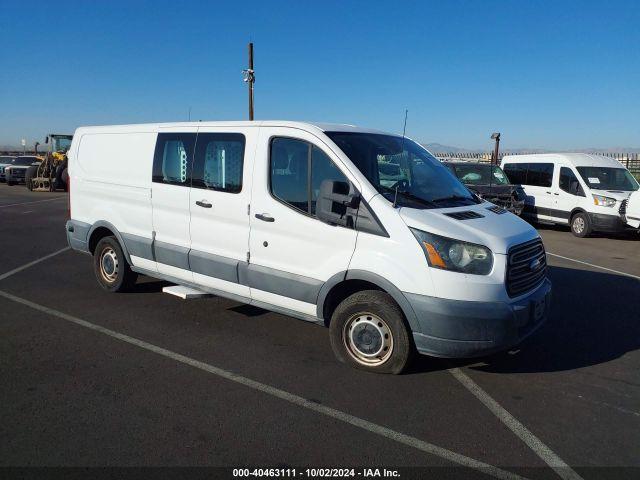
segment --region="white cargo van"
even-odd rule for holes
[[[592,231],[607,232],[619,232],[627,228],[620,212],[623,202],[631,193],[639,188],[638,183],[628,170],[617,160],[604,156],[579,153],[558,153],[553,154],[509,155],[503,157],[501,166],[513,184],[521,184],[526,194],[523,216],[539,222],[569,225],[573,234],[579,237],[587,237]]]
[[[541,325],[549,309],[551,285],[547,278],[544,246],[536,231],[520,218],[476,197],[424,148],[407,138],[351,126],[269,121],[134,125],[78,128],[69,154],[70,218],[65,227],[71,247],[93,255],[96,278],[104,289],[114,292],[133,287],[137,274],[148,275],[328,326],[335,356],[356,367],[372,371],[398,373],[408,364],[412,351],[443,357],[474,357],[517,344]]]

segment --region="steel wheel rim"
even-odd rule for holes
[[[111,283],[115,282],[117,278],[118,274],[118,259],[116,253],[113,248],[107,247],[102,250],[100,257],[100,271],[101,275],[106,282]]]
[[[393,336],[391,330],[388,325],[383,319],[376,315],[371,313],[357,313],[349,318],[343,329],[343,342],[349,355],[357,362],[363,365],[370,366],[376,366],[381,365],[389,359],[393,351]]]
[[[576,231],[576,233],[582,233],[585,227],[585,223],[583,218],[581,217],[576,217],[573,223],[574,227],[574,231]]]

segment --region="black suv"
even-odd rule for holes
[[[511,184],[507,176],[502,169],[498,166],[485,163],[476,163],[460,161],[446,161],[442,163],[452,171],[461,182],[480,197],[505,209],[517,215],[521,215],[524,205],[525,195],[524,191],[520,185]]]

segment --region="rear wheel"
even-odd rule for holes
[[[65,191],[68,191],[69,180],[68,169],[66,168],[62,171],[61,177],[63,184],[63,186]]]
[[[339,360],[356,368],[372,372],[399,374],[406,368],[410,361],[413,349],[409,333],[402,312],[391,296],[384,292],[373,290],[368,290],[355,293],[341,302],[332,315],[330,326],[330,338],[333,351]]]
[[[28,190],[32,191],[33,189],[32,178],[37,175],[36,174],[37,170],[38,167],[33,165],[28,168],[27,169],[25,173],[25,184],[28,189]]]
[[[571,230],[574,236],[583,238],[589,236],[592,230],[591,222],[588,215],[581,212],[574,215],[571,220]]]
[[[15,182],[8,180],[7,179],[7,184],[8,186],[12,186],[15,185]]]
[[[97,280],[101,287],[110,292],[120,292],[130,290],[136,282],[137,274],[132,271],[125,257],[122,249],[117,239],[113,236],[108,236],[99,241],[94,252],[94,272]]]

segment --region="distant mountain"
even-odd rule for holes
[[[439,143],[428,143],[426,144],[422,144],[426,149],[434,153],[438,152],[447,153],[467,153],[476,152],[479,150],[474,150],[457,147],[444,145]]]
[[[609,148],[598,148],[578,149],[572,150],[572,152],[581,153],[640,153],[640,147],[613,147]]]
[[[500,151],[514,154],[535,153],[567,152],[578,153],[595,153],[620,154],[625,153],[640,154],[640,147],[622,147],[600,148],[590,148],[568,149],[560,150],[556,149],[530,148],[502,148],[501,146]],[[484,153],[492,151],[491,146],[484,149],[469,149],[441,144],[433,142],[421,144],[430,151],[434,153],[462,154],[465,153]]]

